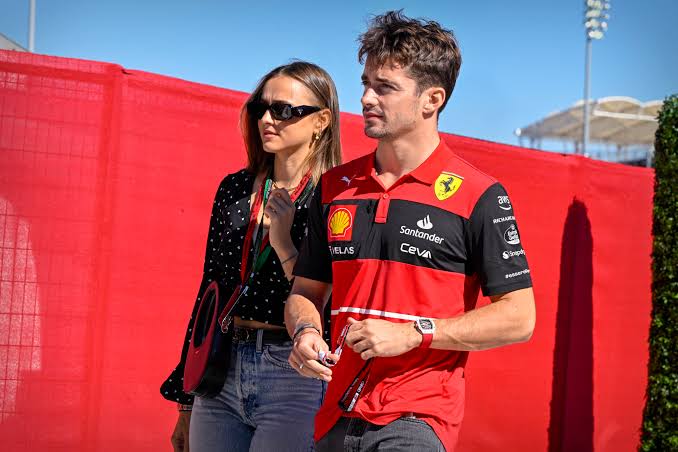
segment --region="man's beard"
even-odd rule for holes
[[[377,139],[381,139],[388,136],[389,134],[386,128],[384,127],[380,127],[370,126],[372,127],[365,126],[364,128],[364,132],[367,137]]]

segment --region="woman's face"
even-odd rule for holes
[[[320,124],[317,113],[312,113],[301,118],[293,117],[287,120],[277,120],[273,118],[269,109],[258,122],[258,127],[264,150],[271,153],[285,153],[292,154],[300,150],[309,150],[314,132],[320,131]],[[320,104],[311,91],[299,81],[286,76],[276,76],[266,83],[262,92],[261,101],[266,104],[279,103],[289,104],[294,107],[299,106],[316,106]]]

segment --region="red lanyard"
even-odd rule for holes
[[[252,243],[254,229],[257,224],[257,218],[261,207],[266,205],[272,182],[270,174],[261,185],[255,197],[254,203],[251,208],[249,222],[242,250],[241,269],[241,281],[243,285],[246,283],[246,278],[250,265],[250,255],[249,250]],[[255,245],[260,241],[260,245],[255,249],[253,258],[251,261],[255,271],[257,270],[257,264],[260,256],[265,258],[269,254],[264,252],[269,243],[269,238],[268,234],[260,240],[260,238],[263,233],[263,214],[257,233],[257,237],[255,241]],[[311,173],[309,171],[302,179],[290,196],[293,204],[299,198],[302,193],[309,194],[311,186],[308,183],[311,177]]]

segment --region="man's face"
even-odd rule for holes
[[[415,129],[422,116],[420,102],[416,81],[410,77],[408,71],[398,64],[387,61],[383,65],[378,65],[369,57],[366,62],[362,77],[364,91],[361,100],[363,112],[365,134],[369,137],[379,139],[393,139]]]

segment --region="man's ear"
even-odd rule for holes
[[[445,90],[441,87],[431,87],[427,89],[422,93],[423,102],[424,100],[422,111],[423,109],[424,114],[428,116],[437,112],[441,109],[445,101],[446,97]]]

